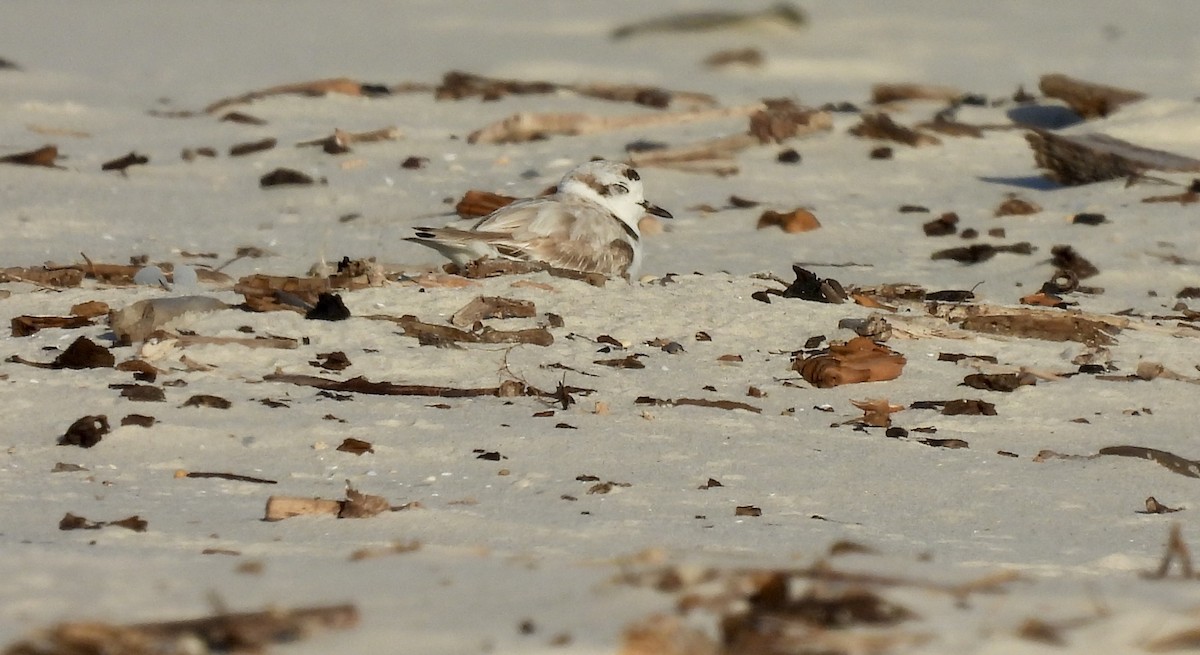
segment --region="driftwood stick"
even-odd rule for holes
[[[1083,81],[1060,74],[1047,74],[1040,77],[1039,88],[1046,96],[1063,100],[1077,113],[1086,119],[1105,117],[1115,111],[1122,105],[1144,99],[1146,95],[1140,92]]]
[[[1106,180],[1140,175],[1148,169],[1171,172],[1200,172],[1200,160],[1158,150],[1143,147],[1102,134],[1094,133],[1066,136],[1035,128],[1025,136],[1033,149],[1037,166],[1048,170],[1047,177],[1063,185],[1079,185]]]

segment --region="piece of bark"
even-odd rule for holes
[[[399,128],[393,126],[364,132],[354,133],[336,129],[332,135],[326,137],[298,142],[296,147],[320,146],[327,152],[331,153],[338,150],[346,151],[351,144],[396,140],[403,137],[403,133]]]
[[[1039,90],[1046,96],[1062,100],[1084,119],[1103,118],[1114,112],[1122,105],[1141,100],[1147,97],[1144,93],[1085,81],[1059,74],[1046,74],[1039,79]]]
[[[52,145],[47,145],[35,150],[17,153],[0,157],[0,163],[5,163],[18,165],[35,166],[62,169],[63,167],[57,165],[55,162],[58,157],[58,150],[56,146]]]
[[[1163,151],[1143,147],[1102,134],[1062,135],[1039,129],[1032,129],[1025,135],[1034,153],[1037,166],[1047,170],[1046,176],[1060,184],[1071,186],[1141,175],[1148,170],[1172,172],[1200,172],[1200,160]]]
[[[876,112],[862,115],[860,123],[849,130],[850,134],[868,139],[892,141],[915,147],[935,145],[940,145],[941,141],[935,137],[917,131],[899,124],[892,120],[886,113]]]
[[[237,157],[273,149],[277,144],[277,139],[273,137],[269,137],[254,141],[235,144],[229,148],[229,157]]]
[[[535,328],[507,331],[484,327],[477,332],[470,332],[452,327],[425,323],[413,316],[407,315],[395,320],[404,330],[404,335],[416,338],[423,345],[445,346],[460,343],[524,343],[542,346],[550,346],[554,340],[553,335],[546,328]]]
[[[122,157],[105,162],[101,166],[101,171],[125,171],[128,167],[136,165],[143,165],[149,163],[149,158],[143,155],[140,155],[135,152],[132,152]]]
[[[0,282],[24,282],[40,286],[55,288],[78,287],[81,283],[85,276],[84,271],[77,267],[38,267],[11,267],[0,269]]]
[[[74,329],[93,325],[93,320],[87,317],[75,316],[60,317],[56,316],[16,316],[10,320],[11,332],[14,337],[30,336],[43,329],[51,328]]]
[[[313,185],[316,181],[310,176],[297,170],[280,167],[264,175],[260,179],[260,187],[265,188],[277,186],[302,186]]]

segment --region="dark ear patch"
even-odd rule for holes
[[[600,191],[600,195],[606,197],[628,193],[630,189],[625,185],[620,183],[616,183],[607,186],[602,190]]]
[[[640,176],[637,171],[631,168],[626,168],[623,173],[626,178],[630,180],[636,181],[640,180]]]

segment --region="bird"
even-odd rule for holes
[[[646,201],[639,172],[627,164],[608,160],[595,160],[577,166],[566,173],[553,194],[516,201],[494,211],[469,227],[414,227],[415,235],[404,240],[433,248],[460,266],[482,258],[543,262],[552,267],[633,280],[638,275],[644,255],[638,221],[647,214],[672,219],[670,212]]]

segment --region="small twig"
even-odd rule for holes
[[[185,477],[192,478],[214,478],[235,481],[264,484],[277,484],[277,481],[273,480],[231,473],[213,472],[188,472]]]

